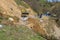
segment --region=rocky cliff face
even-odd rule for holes
[[[60,31],[60,28],[58,27],[56,22],[54,21],[56,20],[52,20],[49,16],[48,19],[44,19],[47,17],[43,17],[43,19],[41,20],[43,20],[42,24],[48,34],[47,37],[48,40],[50,39],[51,40],[60,40],[60,33],[59,35]]]

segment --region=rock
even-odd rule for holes
[[[2,28],[4,26],[0,24],[0,28]]]
[[[9,19],[10,21],[14,21],[14,19],[10,17]]]

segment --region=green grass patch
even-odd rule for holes
[[[18,4],[16,5],[21,5],[27,8],[29,8],[29,5],[22,0],[16,0],[14,1]]]
[[[43,40],[45,39],[35,33],[31,30],[30,31],[27,27],[23,26],[15,26],[17,27],[11,26],[5,26],[1,29],[0,30],[0,40]]]

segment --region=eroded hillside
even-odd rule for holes
[[[41,40],[46,40],[39,36],[36,33],[29,29],[28,29],[28,27],[25,26],[26,24],[21,20],[21,14],[24,13],[26,11],[31,14],[29,15],[30,18],[32,15],[34,16],[36,12],[35,12],[30,7],[28,9],[21,5],[18,6],[14,0],[0,0],[0,26],[2,26],[2,28],[0,28],[0,40],[40,40],[41,39]],[[23,25],[21,26],[21,25]],[[25,24],[25,25],[24,24]],[[7,26],[6,25],[7,25]],[[24,25],[24,26],[23,26]],[[25,30],[26,30],[26,31]]]
[[[15,1],[16,0],[0,0],[0,23],[4,25],[7,25],[16,27],[18,24],[20,26],[21,25],[25,26],[31,30],[32,31],[39,34],[43,37],[47,39],[48,40],[60,40],[60,33],[59,35],[60,31],[60,28],[58,28],[57,24],[53,18],[52,20],[52,17],[44,15],[43,14],[42,18],[38,18],[37,16],[37,12],[36,12],[33,10],[32,9],[30,6],[30,4],[29,6],[26,2],[22,1],[20,2],[23,2],[18,5]],[[44,11],[42,10],[40,11],[39,9],[40,12],[38,13],[41,13]],[[18,35],[19,33],[15,34],[13,35]],[[37,6],[39,5],[34,5],[34,4],[32,5]],[[34,2],[36,2],[35,0]],[[26,4],[26,5],[25,6],[25,4]],[[28,7],[25,7],[26,6]],[[35,8],[35,7],[34,6],[34,8]],[[47,7],[47,9],[48,9],[48,8]],[[38,10],[38,9],[37,8],[37,10]],[[18,26],[18,28],[19,28],[19,27]],[[38,38],[38,40],[39,40],[39,39]],[[42,12],[41,12],[41,11],[42,11]]]

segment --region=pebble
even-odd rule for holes
[[[13,18],[9,18],[10,21],[14,21],[14,19]]]
[[[0,28],[2,28],[4,26],[0,24]]]

